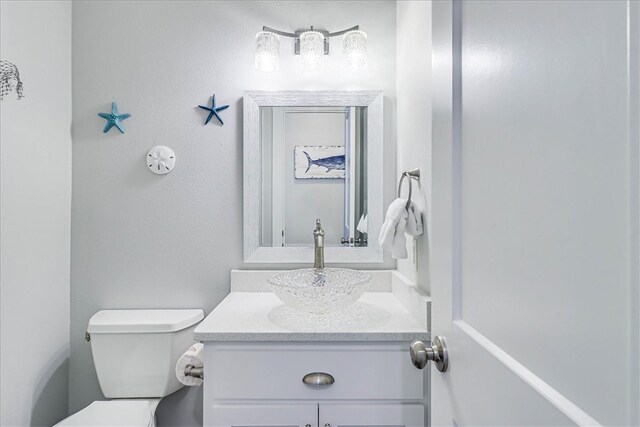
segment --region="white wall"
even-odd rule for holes
[[[393,198],[396,166],[394,110],[395,94],[396,5],[394,1],[192,2],[122,2],[78,1],[73,4],[73,193],[71,325],[70,410],[77,410],[101,396],[88,344],[83,338],[89,316],[102,308],[201,307],[208,312],[229,292],[229,269],[243,267],[242,240],[242,92],[249,89],[272,90],[350,90],[381,89],[385,95],[385,202]],[[292,39],[281,39],[281,71],[267,75],[254,69],[254,35],[265,25],[290,31],[309,24],[337,31],[358,23],[369,35],[369,68],[363,72],[351,72],[344,66],[340,39],[331,39],[331,54],[323,71],[301,72],[294,63]],[[198,390],[182,391],[171,397],[159,407],[159,424],[192,425],[201,422],[201,394]],[[173,148],[178,159],[172,173],[160,178],[146,170],[144,158],[149,147],[163,143]],[[108,110],[112,100],[133,116],[124,122],[127,134],[102,134],[103,121],[96,113]],[[221,127],[214,123],[203,126],[206,113],[195,106],[207,103],[214,92],[218,103],[231,105],[222,115],[226,125]],[[381,268],[394,268],[395,262],[387,257]]]
[[[13,92],[0,102],[1,129],[0,140],[0,239],[1,262],[0,275],[0,408],[0,424],[4,426],[51,425],[67,415],[69,337],[69,295],[71,175],[71,2],[52,2],[2,1],[0,5],[1,25],[0,57],[16,64],[20,71],[26,97],[19,101]]]
[[[397,266],[399,271],[422,288],[429,292],[428,246],[431,223],[430,219],[431,183],[431,91],[431,1],[397,1],[397,58],[396,62],[397,124],[397,175],[403,171],[417,168],[421,169],[421,192],[414,191],[419,187],[415,186],[412,200],[416,201],[423,210],[427,224],[425,235],[416,238],[417,264],[414,260],[413,251],[413,240],[407,238],[408,259],[398,261]]]

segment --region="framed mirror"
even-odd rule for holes
[[[250,91],[244,93],[244,257],[246,263],[313,263],[313,231],[316,219],[320,219],[325,232],[325,259],[327,263],[375,263],[384,261],[377,239],[383,217],[383,98],[382,91],[283,91],[279,92]]]

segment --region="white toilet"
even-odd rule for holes
[[[193,334],[195,327],[204,317],[203,311],[199,309],[189,310],[103,310],[92,316],[87,330],[99,383],[104,396],[113,400],[95,401],[80,411],[61,421],[55,426],[139,426],[144,427],[155,426],[155,411],[161,399],[182,387],[175,375],[175,365],[182,353],[194,343]]]

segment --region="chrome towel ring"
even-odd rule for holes
[[[420,177],[420,169],[416,168],[408,171],[403,172],[400,179],[398,188],[397,197],[399,198],[401,195],[402,186],[405,178],[407,178],[409,182],[409,189],[407,201],[405,209],[409,209],[411,203],[412,191],[412,180],[416,179],[415,180],[419,181]]]

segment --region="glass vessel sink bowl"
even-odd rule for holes
[[[309,313],[322,314],[341,310],[353,304],[366,290],[371,280],[371,276],[358,270],[335,268],[316,269],[311,268],[279,272],[268,279],[270,287],[283,303],[295,309]]]

